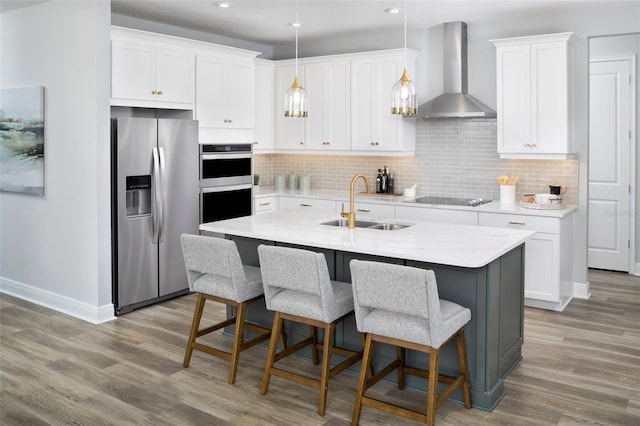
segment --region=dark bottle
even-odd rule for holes
[[[388,178],[386,164],[382,170],[381,181],[381,193],[384,193],[388,192]]]
[[[378,169],[378,173],[376,179],[376,193],[381,193],[381,188],[382,174],[381,169]]]
[[[388,192],[392,194],[394,193],[394,176],[392,172],[389,176],[388,181]]]

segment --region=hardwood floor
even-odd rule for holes
[[[189,368],[183,369],[182,363],[195,300],[194,294],[130,313],[106,324],[94,325],[0,293],[0,424],[5,425],[110,425],[140,424],[157,425],[346,425],[350,423],[357,379],[354,374],[340,374],[330,381],[326,416],[317,415],[318,390],[273,378],[267,395],[259,396],[266,346],[257,346],[241,354],[236,385],[227,384],[229,362],[195,351]],[[591,300],[573,300],[562,314],[526,307],[524,358],[505,382],[506,396],[492,413],[467,409],[448,401],[437,411],[437,425],[640,425],[640,277],[594,270],[589,272],[592,294]],[[410,391],[401,392],[382,382],[375,389],[379,393],[419,407],[425,404],[424,394]],[[363,425],[412,424],[404,419],[365,407],[361,419]],[[225,315],[223,306],[208,304],[204,318],[215,319]],[[292,359],[282,361],[307,370],[316,368],[307,360]],[[216,335],[209,341],[230,347],[231,337]]]

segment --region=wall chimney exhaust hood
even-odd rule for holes
[[[485,104],[468,94],[467,47],[467,23],[459,22],[444,23],[443,43],[444,61],[444,93],[419,106],[417,115],[426,118],[445,118],[452,117],[469,118],[478,117],[491,118],[496,117],[496,112]]]

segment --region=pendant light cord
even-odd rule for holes
[[[407,0],[405,0],[404,9],[404,67],[406,70],[407,63],[406,59],[407,55]]]
[[[298,73],[298,26],[296,26],[295,31],[295,74],[297,77]],[[296,19],[296,24],[298,24],[297,21]]]

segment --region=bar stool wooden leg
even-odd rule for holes
[[[461,328],[457,334],[457,346],[460,368],[461,372],[464,376],[464,381],[462,385],[462,389],[463,391],[465,408],[470,409],[471,407],[471,401],[470,386],[468,366],[466,350],[466,344],[464,334],[464,328]]]
[[[317,327],[313,326],[309,326],[310,328],[310,332],[312,340],[311,348],[312,352],[312,359],[313,365],[318,365],[319,363],[319,359],[318,352],[317,348],[318,346]]]
[[[324,416],[327,402],[327,396],[330,374],[333,340],[333,332],[335,325],[333,324],[327,324],[324,329],[323,357],[322,362],[322,368],[320,384],[320,402],[318,412],[319,416]]]
[[[398,389],[403,390],[405,387],[405,373],[404,369],[405,363],[405,348],[400,347],[396,345],[397,358],[399,361],[399,365],[397,371]]]
[[[279,312],[275,312],[274,319],[268,352],[266,361],[263,379],[260,394],[263,395],[267,394],[270,379],[271,371],[274,361],[277,349],[277,345],[279,337],[280,332],[283,326],[283,321],[281,317]]]
[[[432,426],[435,424],[435,415],[437,404],[437,394],[439,371],[438,373],[439,357],[439,349],[431,349],[429,352],[429,359],[428,384],[427,407],[427,425]]]
[[[231,356],[231,362],[228,382],[232,385],[235,381],[239,357],[241,350],[241,345],[244,339],[244,324],[247,311],[248,303],[245,302],[236,307],[236,320],[234,334],[234,339]]]
[[[198,293],[196,304],[195,306],[193,320],[189,338],[183,363],[183,367],[188,367],[189,365],[193,350],[193,345],[196,339],[206,299],[202,295],[201,293]]]
[[[365,340],[363,358],[361,362],[361,371],[359,377],[358,385],[352,419],[352,426],[358,426],[362,409],[362,405],[361,401],[364,394],[367,380],[369,375],[369,371],[373,350],[373,342],[371,334],[367,334]]]

